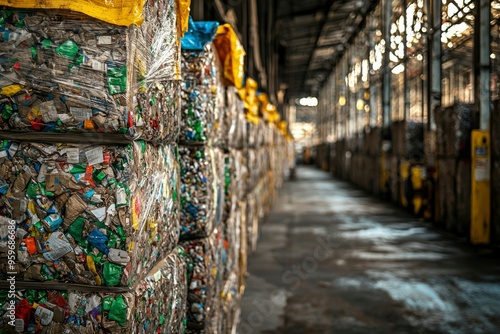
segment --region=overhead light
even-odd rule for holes
[[[403,64],[398,64],[400,65],[395,66],[392,70],[391,72],[396,75],[402,73],[405,69],[405,68]]]
[[[305,98],[301,98],[299,101],[300,106],[315,107],[318,105],[318,99],[315,97],[309,97]]]
[[[339,101],[339,105],[341,106],[345,106],[346,104],[346,98],[344,96],[340,96]]]
[[[358,111],[362,111],[363,110],[365,106],[365,102],[361,99],[358,99],[356,103],[356,107]]]

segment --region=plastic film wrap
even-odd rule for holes
[[[210,333],[217,332],[217,327],[221,324],[220,313],[220,297],[222,282],[222,237],[220,232],[216,231],[207,238],[182,242],[181,244],[185,251],[188,270],[188,302],[186,315],[187,333]]]
[[[152,334],[157,333],[184,333],[184,318],[186,306],[187,281],[186,277],[187,269],[184,259],[180,254],[181,249],[176,249],[164,259],[139,282],[136,287],[127,291],[117,291],[75,286],[59,286],[48,289],[42,289],[18,282],[15,300],[17,321],[25,332],[56,333],[124,333]],[[2,307],[9,301],[7,288],[0,291],[1,297],[0,303]],[[0,329],[9,330],[10,325],[4,322],[6,318],[1,316]],[[1,313],[5,312],[4,308]]]
[[[2,249],[7,247],[7,225],[11,219],[16,221],[17,272],[19,280],[34,281],[51,281],[55,280],[81,284],[113,286],[130,286],[172,250],[179,238],[178,216],[179,212],[178,195],[179,174],[173,146],[154,146],[145,142],[138,142],[124,146],[97,146],[64,144],[21,143],[3,140],[0,149],[0,214]],[[2,263],[1,272],[4,276],[7,271],[6,263]]]
[[[0,76],[1,117],[0,130],[70,133],[75,132],[120,134],[129,139],[141,139],[149,141],[175,141],[179,131],[180,114],[179,110],[180,98],[179,73],[180,63],[175,0],[163,0],[154,2],[148,1],[143,10],[145,21],[141,26],[121,27],[93,19],[83,15],[66,11],[16,10],[3,10],[4,21],[0,25],[3,35],[0,46],[3,61]]]

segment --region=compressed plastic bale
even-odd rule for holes
[[[257,133],[256,142],[256,146],[259,147],[265,146],[266,129],[267,127],[266,123],[263,121],[261,121],[257,126]]]
[[[8,32],[0,42],[0,51],[5,57],[0,84],[0,94],[4,99],[1,108],[0,130],[27,132],[54,132],[60,133],[80,132],[94,134],[114,134],[119,138],[153,141],[176,141],[179,130],[179,119],[180,87],[178,81],[180,64],[176,10],[176,1],[172,0],[148,2],[143,8],[144,23],[140,26],[120,27],[69,11],[49,10],[3,10],[3,29]]]
[[[239,173],[241,182],[241,195],[244,196],[250,191],[251,186],[250,173],[248,167],[248,150],[242,150],[240,155],[241,159],[241,172]]]
[[[13,301],[15,308],[16,328],[21,332],[34,332],[53,333],[136,333],[144,334],[167,333],[183,333],[186,307],[187,280],[186,278],[187,268],[179,250],[175,249],[171,254],[164,259],[131,289],[125,289],[90,287],[74,285],[59,285],[44,289],[39,287],[32,283],[16,282],[16,292],[14,298],[10,298],[8,289],[0,290],[2,311],[0,311],[0,330],[8,330],[13,327],[6,321],[6,316],[9,311],[6,307]]]
[[[238,325],[241,312],[240,305],[240,298],[238,287],[238,277],[234,272],[226,282],[223,287],[221,295],[222,301],[222,324],[222,329],[221,333],[236,333],[237,325]]]
[[[460,160],[457,165],[456,174],[456,204],[457,232],[461,235],[468,236],[470,232],[471,214],[471,160]]]
[[[491,197],[492,201],[491,205],[492,209],[492,217],[491,221],[492,223],[491,230],[492,230],[491,234],[493,242],[497,243],[500,242],[500,161],[496,160],[491,163],[492,172],[491,187]]]
[[[247,201],[240,201],[238,205],[238,209],[236,219],[236,225],[239,226],[240,234],[240,244],[238,276],[239,294],[243,295],[245,288],[245,284],[248,265],[248,239],[247,232],[248,234],[247,223]]]
[[[398,157],[393,156],[389,158],[390,168],[390,178],[389,176],[391,200],[396,204],[398,204],[400,200],[399,189],[400,178],[399,175],[399,161]]]
[[[442,128],[438,128],[438,147],[442,147],[439,152],[445,158],[470,158],[470,152],[471,132],[473,128],[474,121],[473,116],[474,105],[458,103],[444,110],[440,120],[440,124]]]
[[[178,169],[174,146],[154,146],[145,142],[137,142],[125,146],[62,144],[22,143],[4,140],[0,146],[0,181],[1,185],[0,198],[1,249],[7,249],[7,232],[5,228],[12,220],[16,222],[17,279],[31,281],[61,281],[92,285],[119,286],[130,286],[171,251],[179,239]],[[3,262],[0,267],[2,276],[10,271]]]
[[[257,140],[258,134],[258,125],[255,124],[247,121],[246,124],[247,141],[246,145],[250,148],[254,148],[258,147],[258,138]]]
[[[259,172],[259,178],[261,179],[265,177],[270,169],[271,169],[271,157],[272,151],[268,148],[270,147],[259,148],[258,154]]]
[[[215,176],[216,183],[215,186],[216,191],[215,192],[216,196],[215,201],[215,226],[221,226],[224,221],[224,215],[226,202],[225,201],[226,172],[225,165],[225,159],[226,155],[220,148],[213,149]]]
[[[500,101],[494,101],[494,106],[491,115],[490,127],[491,129],[491,153],[493,159],[500,159]]]
[[[242,156],[240,151],[234,150],[230,150],[230,152],[225,155],[224,162],[224,209],[223,220],[225,221],[233,216],[237,206],[239,199],[243,198],[244,192],[245,182],[242,178]]]
[[[223,227],[224,234],[223,265],[223,281],[228,280],[232,273],[238,273],[239,264],[240,248],[241,238],[239,226],[236,225],[239,221],[235,215],[234,215],[226,221]]]
[[[238,139],[236,148],[242,149],[246,149],[248,146],[249,141],[249,137],[247,123],[244,112],[244,108],[243,101],[238,101],[237,104],[236,108],[238,109],[237,126],[238,130]]]
[[[225,91],[220,79],[220,68],[216,52],[214,51],[213,47],[210,43],[204,46],[204,50],[182,50],[182,91],[181,95],[182,99],[181,128],[180,141],[184,143],[205,143],[210,140],[216,144],[224,131],[223,122],[223,118],[225,102]]]
[[[222,221],[224,192],[223,183],[224,178],[223,157],[220,150],[202,146],[195,146],[187,147],[183,146],[179,148],[179,160],[181,168],[181,239],[202,238],[210,235],[215,226],[219,225]]]
[[[373,156],[377,156],[380,154],[381,140],[381,129],[377,127],[371,127],[370,130],[368,137],[368,154]]]
[[[423,161],[424,155],[424,123],[420,122],[412,121],[405,121],[403,132],[403,156],[408,159],[415,161]]]
[[[436,144],[435,142],[436,147],[437,157],[441,159],[446,157],[447,155],[445,143],[445,128],[444,123],[445,119],[445,109],[438,107],[433,112],[435,116],[436,128]]]
[[[258,191],[257,187],[254,191],[248,194],[246,200],[247,204],[246,209],[246,217],[247,241],[248,245],[247,247],[250,252],[254,252],[256,249],[258,236],[259,218],[259,209],[257,203],[258,199],[257,196]]]
[[[244,138],[243,130],[244,120],[244,106],[238,95],[235,87],[226,87],[226,103],[227,107],[226,112],[224,119],[225,129],[226,131],[223,135],[223,146],[229,148],[243,148],[245,139]]]
[[[187,329],[186,333],[210,333],[214,332],[214,326],[221,322],[219,316],[221,286],[222,284],[222,236],[217,230],[207,238],[195,240],[185,241],[181,243],[185,253],[188,270],[188,290],[186,318]]]
[[[159,263],[134,289],[136,299],[135,306],[133,310],[134,322],[132,329],[136,329],[135,333],[169,333],[173,334],[184,333],[185,329],[185,318],[187,303],[186,297],[188,288],[187,275],[188,274],[184,250],[180,247],[176,247],[169,256]]]
[[[457,231],[457,213],[456,190],[456,159],[438,159],[438,175],[437,184],[439,196],[438,198],[439,208],[439,219],[446,228],[451,231]]]
[[[260,169],[261,165],[258,159],[258,150],[254,149],[249,149],[245,152],[246,154],[246,162],[248,173],[248,184],[247,191],[250,192],[258,185],[261,168]]]

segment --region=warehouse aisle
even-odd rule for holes
[[[389,204],[377,200],[341,181],[332,180],[328,174],[311,167],[301,167],[298,171],[298,181],[286,183],[271,213],[262,228],[257,252],[250,256],[246,293],[242,303],[242,312],[239,333],[306,333],[311,334],[338,333],[342,334],[359,333],[500,333],[500,263],[498,254],[475,248],[434,228],[429,224],[420,222]]]

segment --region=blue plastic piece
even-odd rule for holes
[[[108,241],[108,237],[95,228],[93,231],[91,231],[88,237],[88,240],[91,245],[96,248],[101,252],[108,256],[109,252],[109,248],[106,244]]]
[[[181,40],[181,47],[183,50],[202,51],[207,44],[213,41],[217,32],[218,27],[220,23],[213,21],[204,21],[194,22],[190,16],[189,24],[189,28],[187,32],[185,32],[184,36]]]

